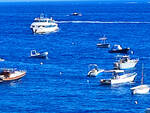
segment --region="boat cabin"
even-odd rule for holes
[[[122,56],[122,58],[120,58],[119,62],[122,63],[124,63],[128,61],[129,60],[130,60],[129,56],[125,55],[126,56]]]
[[[119,45],[114,45],[112,49],[115,50],[122,50],[122,47]]]

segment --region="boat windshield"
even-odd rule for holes
[[[34,20],[34,22],[47,22],[47,20],[42,20],[44,19],[40,20],[41,19],[37,20]]]
[[[56,27],[56,25],[49,25],[45,26],[45,28],[54,27]]]

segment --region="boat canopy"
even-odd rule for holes
[[[98,39],[100,40],[107,40],[107,38],[105,37],[101,38]]]

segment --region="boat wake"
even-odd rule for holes
[[[144,22],[140,21],[142,22],[138,21],[56,21],[56,23],[85,23],[98,24],[150,24],[150,22]]]

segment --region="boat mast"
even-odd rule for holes
[[[144,64],[142,64],[142,76],[141,81],[141,85],[143,85],[143,74]]]

